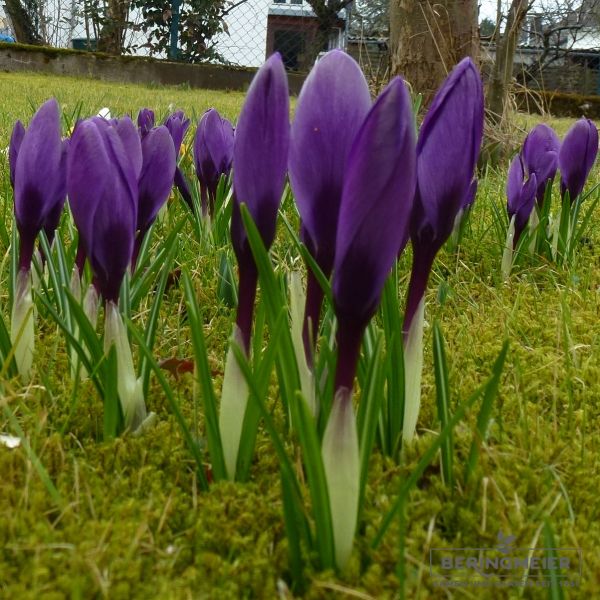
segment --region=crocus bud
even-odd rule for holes
[[[347,173],[346,164],[352,143],[371,106],[371,98],[368,85],[360,67],[350,56],[338,49],[326,54],[314,67],[303,85],[297,104],[291,131],[289,163],[290,180],[302,222],[301,237],[325,276],[330,276],[334,260],[339,211],[343,186]],[[312,348],[318,329],[323,293],[315,277],[309,269],[303,335],[307,360],[312,363]]]
[[[237,316],[231,343],[236,344],[249,356],[251,333],[258,272],[241,218],[240,203],[245,203],[259,231],[266,249],[270,248],[275,235],[277,214],[284,188],[289,144],[289,99],[286,73],[280,55],[274,53],[258,71],[251,84],[240,115],[234,143],[234,199],[231,229],[231,237],[239,268],[239,284]],[[235,475],[242,424],[248,397],[247,386],[230,347],[226,361],[219,419],[219,426],[228,476],[233,479]]]
[[[336,389],[341,387],[352,388],[356,361],[363,332],[378,306],[382,289],[396,257],[401,252],[412,209],[415,186],[415,138],[410,98],[403,81],[396,77],[382,93],[369,113],[357,135],[348,158],[347,171],[339,214],[332,290],[335,310],[338,321],[338,365],[336,373]]]
[[[142,148],[143,164],[138,184],[139,188],[137,220],[137,228],[139,232],[136,238],[133,263],[134,263],[146,233],[154,221],[160,209],[167,200],[171,191],[176,167],[176,160],[175,151],[172,139],[166,127],[161,126],[148,132],[142,140]]]
[[[406,380],[403,440],[410,441],[414,435],[420,404],[420,390],[424,313],[423,300],[434,258],[451,233],[458,213],[472,197],[474,171],[479,155],[483,133],[484,111],[483,91],[480,74],[470,58],[464,58],[453,70],[439,89],[421,126],[417,146],[417,186],[410,230],[413,252],[413,262],[404,320],[404,352]]]
[[[33,306],[32,302],[30,270],[36,236],[45,225],[49,216],[56,207],[57,203],[64,202],[64,183],[65,179],[63,147],[61,133],[59,108],[56,100],[52,99],[41,106],[34,116],[27,130],[23,133],[18,125],[13,132],[13,160],[8,159],[14,166],[13,176],[14,188],[14,210],[20,240],[19,255],[19,270],[12,314],[11,331],[11,339],[15,345],[15,357],[19,371],[25,380],[29,379],[34,344],[33,329]]]
[[[117,386],[126,428],[135,431],[140,430],[145,421],[153,415],[147,415],[140,382],[136,378],[127,335],[118,310],[118,300],[121,284],[132,257],[137,216],[138,186],[137,157],[139,138],[137,147],[127,131],[129,126],[124,124],[121,136],[116,126],[105,126],[96,119],[80,122],[73,135],[68,156],[67,183],[71,210],[93,271],[95,284],[105,301],[105,350],[114,344],[116,349],[118,376]]]
[[[538,189],[537,178],[535,172],[530,174],[527,179],[522,156],[517,154],[511,163],[508,174],[506,190],[507,196],[507,211],[510,219],[514,221],[514,229],[513,246],[516,247],[518,241],[528,221],[536,200],[536,193]]]
[[[333,296],[338,325],[337,337],[338,351],[335,382],[335,397],[323,440],[322,450],[331,508],[337,565],[342,569],[350,556],[356,523],[358,505],[359,449],[351,398],[353,383],[363,332],[377,308],[385,281],[405,242],[413,201],[416,177],[415,135],[411,99],[401,78],[394,78],[382,93],[368,114],[356,136],[349,155],[339,212],[333,279]]]
[[[176,160],[178,161],[183,140],[190,125],[190,120],[185,117],[184,113],[180,110],[175,112],[167,117],[164,123],[171,135],[175,149]],[[193,202],[188,183],[179,166],[177,166],[174,178],[174,183],[184,200],[188,205],[191,210],[193,210]]]
[[[582,191],[588,176],[594,164],[598,150],[598,131],[594,123],[588,119],[580,119],[569,129],[560,147],[558,163],[561,174],[561,193],[563,197],[568,189],[571,203],[574,203]]]
[[[231,228],[232,243],[238,261],[240,282],[237,323],[241,332],[245,350],[249,349],[253,310],[257,279],[257,271],[241,218],[239,204],[245,203],[261,235],[265,248],[270,248],[275,235],[277,214],[284,188],[289,144],[289,97],[286,73],[280,55],[276,53],[268,59],[256,74],[248,91],[244,105],[240,114],[234,142],[234,201]]]
[[[71,210],[103,299],[117,302],[122,281],[132,256],[134,236],[136,227],[138,186],[136,168],[115,128],[102,126],[93,119],[79,124],[73,135],[68,156],[67,183]]]
[[[19,265],[21,269],[29,270],[35,239],[45,223],[47,218],[58,202],[63,201],[64,183],[65,179],[63,147],[61,136],[59,108],[56,100],[51,99],[37,111],[22,139],[18,152],[14,174],[15,215],[20,236],[20,252]]]
[[[202,208],[203,214],[213,214],[216,192],[220,178],[224,175],[229,175],[231,168],[233,157],[234,129],[229,121],[221,117],[217,111],[211,107],[202,117],[198,125],[194,142],[194,159],[196,172],[200,185]]]
[[[139,133],[142,140],[154,127],[155,121],[155,117],[154,113],[151,109],[147,108],[143,108],[138,112],[137,122]]]
[[[558,166],[558,155],[560,147],[560,141],[554,130],[546,124],[539,124],[532,129],[525,139],[521,153],[524,170],[527,175],[535,174],[537,182],[536,198],[539,205],[543,204],[544,197],[547,183],[553,180]]]

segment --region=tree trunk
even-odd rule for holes
[[[129,0],[108,0],[106,7],[106,13],[98,42],[98,50],[109,54],[118,55],[122,53],[125,30],[126,31],[129,12]]]
[[[27,11],[24,9],[19,0],[6,0],[5,6],[7,14],[10,19],[13,31],[17,42],[27,44],[41,45],[42,41],[35,28]]]
[[[505,29],[496,39],[496,55],[489,84],[488,95],[488,109],[491,119],[496,123],[502,122],[506,107],[509,88],[513,77],[513,69],[515,50],[522,27],[530,5],[528,0],[512,0],[511,6],[509,10]]]
[[[450,70],[464,57],[471,56],[477,63],[479,56],[478,10],[476,0],[441,0],[435,3],[429,0],[390,0],[390,31],[391,71],[393,75],[402,75],[411,85],[414,91],[423,94],[423,103],[428,104]]]

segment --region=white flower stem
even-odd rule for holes
[[[358,514],[360,475],[360,463],[358,437],[352,402],[352,391],[342,387],[336,393],[322,442],[322,456],[329,497],[332,520],[336,563],[339,569],[343,569],[351,556]]]
[[[142,383],[136,376],[130,347],[126,329],[124,325],[117,305],[110,300],[106,303],[105,316],[105,326],[104,349],[106,353],[114,343],[116,351],[118,380],[117,387],[123,414],[125,428],[135,433],[139,431],[155,420],[154,413],[147,414],[143,394]]]
[[[30,382],[34,348],[34,307],[32,297],[32,283],[30,270],[19,270],[16,280],[11,318],[11,341],[14,347],[14,358],[22,381],[26,383]]]
[[[219,419],[219,426],[225,463],[229,479],[234,481],[236,472],[239,447],[242,430],[249,394],[246,380],[240,368],[232,347],[235,343],[243,352],[244,346],[239,328],[234,324],[233,334],[231,338],[226,360],[222,389]]]
[[[290,305],[291,331],[292,339],[300,380],[302,393],[313,416],[316,416],[318,408],[317,406],[314,376],[312,369],[308,366],[302,334],[303,322],[303,308],[305,301],[305,294],[302,287],[300,273],[297,271],[293,271],[290,276]]]
[[[510,222],[508,230],[502,259],[501,268],[502,275],[504,280],[508,280],[512,269],[514,249],[515,221],[515,215],[513,215]]]
[[[403,442],[410,443],[414,437],[420,409],[421,397],[421,382],[423,362],[423,340],[424,318],[424,298],[421,298],[411,323],[404,345],[405,389],[405,402],[403,428]]]

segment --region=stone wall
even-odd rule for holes
[[[246,91],[256,71],[255,69],[236,68],[217,65],[196,65],[139,57],[115,57],[104,54],[6,43],[0,43],[0,71],[8,72],[29,71],[128,83],[172,85],[188,85],[192,88],[218,89]],[[288,77],[291,93],[298,94],[304,79],[302,75],[289,73]]]

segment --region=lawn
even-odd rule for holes
[[[499,533],[514,536],[517,548],[547,547],[543,526],[550,524],[556,546],[581,548],[582,572],[580,587],[566,594],[571,597],[600,597],[600,497],[597,490],[600,473],[600,264],[598,260],[600,215],[595,214],[585,242],[568,268],[532,259],[504,281],[500,272],[504,241],[494,227],[497,209],[505,210],[506,167],[482,171],[470,221],[458,249],[444,249],[437,259],[427,297],[422,407],[416,442],[404,451],[399,465],[375,451],[369,469],[364,511],[350,564],[343,573],[310,571],[306,598],[415,598],[539,598],[549,595],[545,589],[436,589],[428,569],[431,548],[496,547]],[[4,598],[261,598],[288,597],[289,572],[278,462],[267,432],[260,428],[249,483],[213,483],[208,492],[200,492],[193,460],[162,388],[153,376],[146,405],[159,415],[157,426],[139,438],[128,435],[110,442],[102,441],[102,403],[89,380],[73,393],[64,338],[47,312],[39,310],[33,382],[24,387],[17,378],[4,381],[0,432],[25,437],[19,449],[0,448],[0,596]],[[117,84],[50,76],[1,74],[0,147],[6,149],[14,119],[29,121],[36,107],[55,95],[68,119],[109,107],[113,115],[136,114],[140,107],[151,106],[160,117],[181,108],[195,121],[211,105],[235,120],[244,94]],[[487,379],[505,338],[510,346],[489,430],[475,472],[467,486],[460,483],[478,413],[474,409],[454,432],[456,489],[444,485],[437,456],[410,493],[403,526],[397,518],[376,550],[369,545],[404,482],[440,430],[436,408],[431,331],[435,318],[439,321],[446,343],[452,411]],[[218,293],[220,256],[231,251],[200,240],[190,219],[179,234],[175,263],[190,272],[202,314],[214,384],[220,390],[233,313]],[[154,353],[157,359],[190,359],[193,352],[180,279],[165,292]],[[202,444],[204,428],[198,400],[199,386],[190,372],[176,377],[165,371],[187,422]],[[11,230],[12,198],[6,159],[0,154],[0,230]],[[186,211],[175,195],[152,235],[155,248]],[[10,249],[1,234],[0,309],[7,323],[10,316],[8,293]],[[301,262],[280,219],[274,253],[286,269]],[[62,499],[58,509],[34,462],[37,456]],[[411,260],[406,252],[399,264],[401,302],[405,296]],[[134,324],[143,330],[152,304],[148,297],[134,316]],[[277,419],[282,422],[274,374],[269,398]],[[292,204],[286,203],[283,210],[292,223],[298,223]],[[539,122],[536,117],[516,117],[524,128]],[[555,123],[561,136],[572,122],[562,119]],[[60,234],[65,243],[70,239],[64,218]],[[600,181],[596,168],[587,186]],[[288,448],[301,462],[292,438]]]

